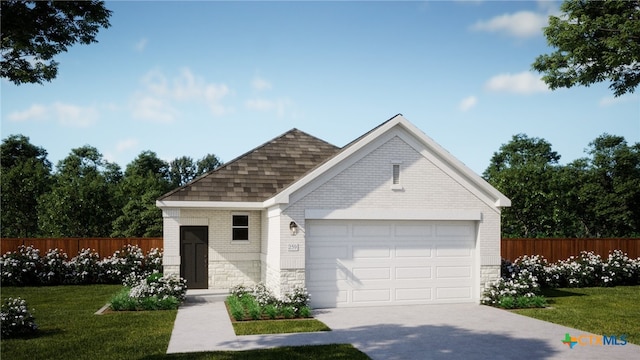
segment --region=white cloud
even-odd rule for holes
[[[485,89],[497,92],[503,92],[523,94],[529,94],[549,91],[548,87],[541,79],[541,78],[528,71],[524,71],[524,72],[513,74],[508,73],[496,75],[488,80],[485,85]]]
[[[38,120],[45,119],[46,117],[47,110],[45,106],[38,104],[34,104],[26,110],[22,111],[18,111],[8,114],[8,120],[16,122],[21,122],[31,120]]]
[[[266,112],[275,111],[278,117],[283,117],[291,107],[294,103],[288,98],[279,98],[274,100],[270,100],[262,98],[253,98],[255,99],[250,99],[245,102],[245,107],[248,109],[262,112]]]
[[[48,105],[35,104],[26,110],[14,112],[8,115],[9,120],[19,122],[35,120],[34,121],[42,120],[46,121],[53,118],[57,120],[59,124],[69,127],[87,127],[97,122],[99,115],[99,110],[92,106],[86,106],[86,107],[58,102]]]
[[[478,101],[477,97],[472,95],[465,98],[459,103],[459,109],[464,112],[465,112],[472,108],[476,105]]]
[[[118,142],[115,147],[117,152],[121,152],[135,148],[138,144],[139,143],[137,139],[130,138]]]
[[[72,127],[87,127],[97,122],[99,115],[97,109],[90,107],[84,107],[57,102],[52,105],[52,108],[57,117],[60,124]]]
[[[600,107],[604,107],[613,106],[631,101],[638,101],[639,98],[640,100],[640,96],[627,95],[625,96],[616,97],[610,96],[604,97],[600,99],[599,104]]]
[[[523,38],[531,37],[543,34],[542,30],[548,23],[548,15],[529,11],[521,11],[511,14],[504,14],[485,21],[479,21],[472,25],[471,29],[476,31],[499,32],[505,33],[514,37]]]
[[[148,41],[148,39],[146,38],[142,38],[134,45],[134,49],[138,52],[143,52],[146,48]]]
[[[138,94],[134,95],[133,104],[133,118],[161,123],[169,123],[175,121],[178,112],[159,97],[149,96]]]
[[[232,111],[222,104],[222,100],[232,91],[224,84],[207,83],[203,78],[197,76],[188,68],[183,68],[175,78],[169,80],[165,74],[159,70],[151,70],[140,79],[144,88],[134,93],[132,100],[133,118],[165,123],[173,121],[179,117],[180,112],[177,108],[180,103],[201,103],[207,106],[215,117]]]
[[[252,81],[251,85],[254,90],[261,91],[271,89],[272,86],[271,83],[264,79],[260,77],[255,77]]]

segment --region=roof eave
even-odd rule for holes
[[[180,201],[158,200],[156,202],[156,206],[161,209],[172,208],[187,208],[200,209],[202,208],[215,209],[254,210],[261,210],[265,209],[264,202],[240,202],[218,201]]]

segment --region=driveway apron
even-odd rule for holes
[[[336,343],[350,343],[373,359],[516,359],[640,359],[640,346],[629,344],[615,346],[611,345],[587,344],[589,333],[519,315],[495,308],[473,304],[423,305],[379,307],[324,309],[314,311],[314,316],[333,330],[329,332],[269,335],[235,336],[224,303],[224,296],[196,295],[192,293],[178,311],[168,348],[166,353],[177,353],[228,350],[245,350],[286,346],[313,345]],[[574,337],[582,336],[582,343],[571,348],[562,342],[567,334]]]

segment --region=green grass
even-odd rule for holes
[[[350,345],[331,345],[292,347],[234,352],[227,351],[178,354],[167,355],[166,352],[177,310],[126,312],[117,312],[100,315],[93,314],[107,303],[112,296],[123,288],[119,285],[89,285],[84,286],[28,287],[2,287],[1,297],[21,297],[26,300],[39,328],[38,334],[28,338],[4,339],[0,342],[1,359],[24,360],[46,359],[50,360],[85,359],[197,359],[231,360],[240,359],[369,359],[366,355]]]
[[[519,314],[597,334],[606,335],[627,335],[627,341],[640,345],[640,286],[620,286],[609,288],[577,288],[547,289],[543,293],[547,298],[550,308],[542,309],[522,309],[513,311]]]
[[[306,332],[329,331],[331,330],[323,323],[314,319],[301,319],[297,320],[266,320],[252,321],[234,322],[233,327],[236,335],[248,335],[267,334],[290,333]]]
[[[306,360],[310,359],[319,360],[371,360],[368,356],[355,348],[349,344],[331,344],[329,345],[320,345],[291,347],[287,347],[246,351],[232,351],[201,353],[194,353],[174,354],[162,356],[154,356],[145,358],[149,360],[163,359],[180,360],[252,360],[256,359],[265,360]]]
[[[119,312],[100,315],[93,315],[123,286],[115,285],[91,285],[82,286],[28,287],[21,288],[13,287],[2,287],[2,298],[19,296],[26,300],[39,328],[39,333],[35,337],[20,339],[2,339],[0,347],[2,358],[11,359],[133,359],[166,352],[177,310],[140,312]]]

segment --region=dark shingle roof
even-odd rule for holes
[[[164,201],[217,201],[240,202],[260,202],[268,199],[338,152],[340,148],[319,139],[297,129],[293,129],[181,187],[174,190],[162,196],[159,200]]]

